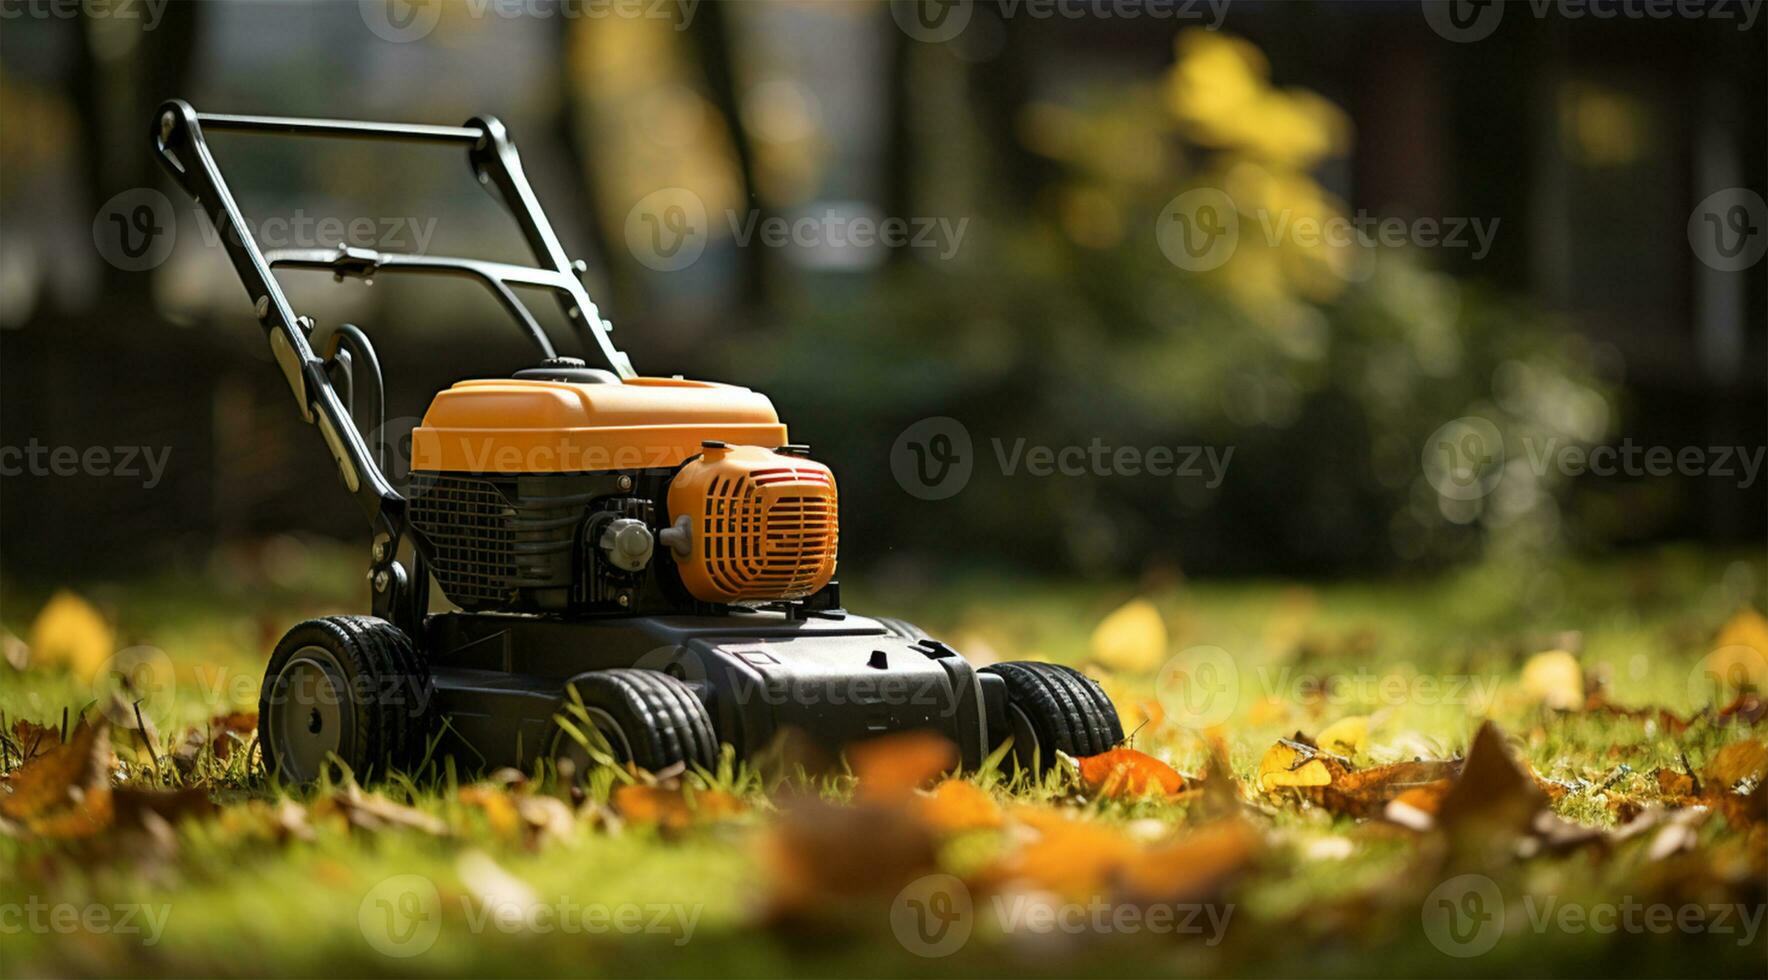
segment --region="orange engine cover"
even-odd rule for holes
[[[831,471],[824,464],[755,446],[706,449],[700,457],[687,463],[671,482],[667,498],[670,521],[688,520],[689,554],[675,554],[687,590],[702,601],[730,603],[802,598],[822,589],[832,578],[836,569],[838,533],[837,488]]]

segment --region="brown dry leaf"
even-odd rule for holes
[[[1307,790],[1308,797],[1331,813],[1361,818],[1375,817],[1382,814],[1390,802],[1407,793],[1413,793],[1409,805],[1420,808],[1429,800],[1427,812],[1433,812],[1462,766],[1460,760],[1418,760],[1387,765],[1341,774],[1329,785]]]
[[[4,796],[0,796],[0,816],[40,836],[55,838],[88,837],[109,827],[114,817],[110,770],[113,761],[108,724],[101,716],[96,722],[82,720],[68,741],[34,758],[10,774],[4,784]]]
[[[173,762],[183,773],[194,769],[206,747],[217,762],[224,762],[230,757],[235,747],[245,744],[257,734],[258,716],[256,712],[237,711],[214,716],[203,728],[189,730],[172,753]]]
[[[1665,768],[1659,768],[1653,773],[1660,795],[1675,802],[1679,805],[1688,805],[1696,797],[1701,795],[1700,787],[1697,779],[1692,774]]]
[[[1110,798],[1140,797],[1153,793],[1169,796],[1179,793],[1185,788],[1184,778],[1166,763],[1134,749],[1118,748],[1101,754],[1078,759],[1081,783],[1087,792],[1097,797]]]
[[[1279,739],[1261,760],[1257,776],[1261,790],[1268,794],[1287,788],[1326,786],[1349,770],[1348,760],[1323,752],[1298,733],[1294,739]]]
[[[1729,744],[1720,749],[1707,763],[1703,770],[1703,777],[1712,791],[1733,792],[1745,780],[1761,780],[1768,771],[1768,747],[1758,740],[1750,739]]]
[[[722,790],[702,790],[691,794],[680,788],[631,784],[614,789],[611,802],[616,813],[631,824],[657,826],[668,831],[679,831],[697,823],[710,823],[731,818],[743,812],[745,807],[740,799]]]
[[[188,819],[214,816],[220,809],[210,798],[207,790],[196,788],[165,790],[119,787],[113,790],[113,798],[116,823],[120,826],[149,825],[154,817],[169,824]]]
[[[929,792],[917,798],[917,811],[922,822],[937,833],[949,835],[974,830],[999,828],[1004,821],[1000,807],[986,791],[963,779],[951,778],[942,781]]]
[[[1216,896],[1229,881],[1247,869],[1262,849],[1262,836],[1245,821],[1237,819],[1215,821],[1178,840],[1152,848],[1123,867],[1120,873],[1120,882],[1123,889],[1138,900],[1150,902],[1183,903],[1203,901]]]
[[[1136,598],[1116,609],[1101,620],[1093,632],[1090,643],[1093,659],[1113,670],[1133,674],[1148,674],[1156,670],[1164,660],[1168,642],[1168,634],[1164,620],[1155,605],[1145,598]]]
[[[351,826],[370,831],[378,831],[395,828],[416,830],[434,836],[447,836],[448,827],[441,819],[408,806],[397,803],[378,794],[364,793],[356,784],[350,784],[341,792],[329,798],[329,802],[341,811]]]
[[[1524,694],[1529,700],[1555,710],[1572,711],[1583,707],[1587,701],[1582,666],[1570,652],[1563,650],[1550,650],[1532,656],[1523,668],[1521,682]]]
[[[955,768],[958,763],[957,749],[947,738],[928,731],[910,731],[868,740],[851,746],[847,753],[852,770],[858,780],[855,798],[870,801],[900,801],[910,799],[915,791]]]
[[[1493,832],[1526,833],[1532,825],[1536,814],[1547,807],[1547,798],[1535,780],[1512,756],[1501,731],[1488,720],[1477,731],[1459,776],[1443,797],[1438,812],[1439,822],[1447,829],[1478,834]]]
[[[819,919],[830,913],[830,900],[895,894],[907,883],[936,868],[936,842],[930,830],[896,805],[837,806],[811,797],[788,805],[760,843],[763,863],[771,871],[771,913],[784,919]]]
[[[74,592],[63,590],[55,593],[38,614],[29,631],[30,660],[39,667],[66,667],[82,680],[90,682],[116,649],[114,632],[101,613],[87,601]]]
[[[61,744],[59,729],[43,725],[24,719],[19,719],[14,722],[11,733],[12,744],[19,752],[21,761],[27,761],[52,749]]]

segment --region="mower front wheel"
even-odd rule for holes
[[[261,689],[259,708],[259,740],[266,773],[289,783],[306,786],[340,765],[364,781],[416,762],[426,742],[434,685],[425,662],[418,656],[410,637],[389,622],[368,616],[334,616],[302,622],[284,636],[270,659]]]
[[[571,681],[585,716],[606,742],[619,762],[632,764],[651,772],[659,772],[679,764],[714,769],[718,758],[718,744],[709,713],[693,689],[679,679],[659,671],[640,669],[605,669],[583,675]],[[569,731],[560,731],[554,754],[557,761],[570,761],[579,779],[591,763],[588,748]],[[581,723],[582,718],[571,718],[575,713],[567,706],[566,719]]]
[[[981,672],[1001,676],[1007,691],[1008,734],[1015,740],[1012,755],[1020,768],[1040,772],[1055,764],[1057,750],[1078,758],[1104,753],[1123,741],[1123,731],[1114,705],[1095,681],[1067,666],[1038,662],[1007,662],[984,667]]]

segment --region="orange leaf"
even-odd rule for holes
[[[852,745],[848,751],[849,762],[858,781],[856,796],[861,799],[875,801],[908,799],[915,790],[955,767],[958,761],[956,748],[945,738],[928,731],[911,731],[881,737]]]
[[[1184,779],[1179,773],[1163,762],[1135,749],[1119,748],[1078,760],[1082,784],[1088,792],[1096,796],[1110,798],[1136,797],[1155,792],[1165,795],[1177,794],[1184,789]]]
[[[967,781],[953,778],[941,781],[931,792],[917,799],[921,821],[938,833],[952,834],[973,830],[1001,827],[1003,820],[1000,808],[987,792]]]
[[[82,720],[68,742],[35,757],[10,774],[5,784],[6,795],[0,797],[0,817],[23,824],[28,830],[46,837],[85,837],[99,832],[111,823],[114,815],[109,770],[112,760],[108,722],[101,717],[96,723]]]
[[[706,790],[695,793],[691,798],[678,789],[639,785],[624,785],[615,789],[612,798],[614,809],[625,819],[635,824],[655,825],[667,830],[681,830],[695,823],[713,822],[735,816],[743,811],[744,806],[738,798],[722,790]]]

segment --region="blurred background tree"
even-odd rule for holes
[[[846,567],[917,575],[962,565],[1110,575],[1132,572],[1349,574],[1686,537],[1724,546],[1763,539],[1763,489],[1717,480],[1572,479],[1531,464],[1525,446],[1764,444],[1764,277],[1699,264],[1683,231],[1694,203],[1723,186],[1763,187],[1764,53],[1760,34],[1709,21],[1576,23],[1514,16],[1478,45],[1438,38],[1413,4],[1233,4],[1221,25],[1173,19],[1036,17],[1019,6],[974,3],[954,37],[925,40],[887,3],[698,4],[650,17],[592,16],[589,5],[406,5],[418,36],[400,35],[376,4],[172,4],[152,29],[117,19],[14,19],[0,37],[0,391],[0,445],[170,446],[171,468],[152,491],[126,479],[8,476],[0,527],[0,571],[49,581],[157,567],[296,533],[355,540],[359,523],[311,433],[294,418],[239,288],[200,217],[151,169],[144,132],[158,100],[180,94],[206,110],[453,122],[490,111],[511,125],[542,199],[641,371],[722,379],[762,389],[841,477]],[[247,216],[371,217],[403,241],[355,243],[522,259],[515,229],[446,152],[235,138],[217,147]],[[472,286],[386,279],[370,287],[300,273],[287,278],[295,304],[323,325],[359,321],[381,342],[394,416],[417,417],[437,387],[525,365],[522,341]],[[1005,475],[992,441],[1033,445],[1233,448],[1225,479]],[[974,438],[978,466],[966,490],[941,502],[917,500],[892,479],[889,452],[904,428],[932,415],[957,418]],[[1508,454],[1495,492],[1469,500],[1438,493],[1422,467],[1432,433],[1463,415],[1491,420]],[[94,248],[107,202],[145,188],[168,193],[178,234],[169,259],[145,272],[119,270]],[[941,220],[964,235],[940,248],[743,243],[751,221]],[[1496,230],[1489,252],[1369,241],[1307,242],[1272,225],[1367,216],[1479,221]],[[705,252],[685,269],[657,272],[634,253],[627,228],[648,194],[690,190],[706,211]],[[1225,193],[1241,230],[1231,256],[1205,268],[1168,258],[1173,201],[1193,191]]]

